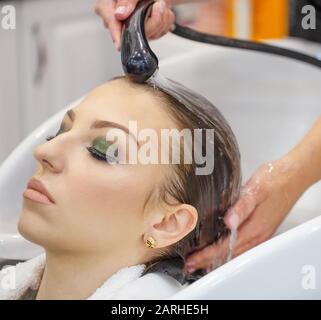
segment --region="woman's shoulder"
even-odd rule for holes
[[[187,285],[183,285],[172,277],[166,274],[159,272],[152,272],[144,275],[139,278],[131,283],[122,290],[121,289],[113,299],[130,299],[137,300],[160,299],[167,299],[171,296],[183,289]]]

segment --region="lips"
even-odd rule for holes
[[[23,195],[24,197],[36,202],[38,202],[44,204],[54,204],[55,202],[50,194],[42,183],[42,182],[34,178],[32,178],[28,183],[27,188],[24,192]]]

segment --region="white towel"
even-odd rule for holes
[[[166,299],[184,287],[176,280],[166,275],[157,273],[152,273],[141,276],[146,267],[143,263],[142,264],[122,268],[106,280],[100,287],[96,289],[94,293],[87,298],[91,300],[133,299]],[[18,263],[17,265],[8,267],[11,270],[2,269],[0,272],[0,300],[17,300],[21,298],[28,288],[35,290],[39,288],[41,279],[45,265],[45,253],[25,262]],[[10,278],[14,282],[14,287],[10,288],[10,282]],[[15,275],[13,280],[10,276]]]

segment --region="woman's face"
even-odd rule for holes
[[[108,121],[128,128],[129,121],[137,121],[137,129],[152,128],[159,133],[161,128],[175,128],[176,126],[170,119],[161,103],[149,92],[143,88],[129,83],[123,78],[106,83],[94,90],[76,107],[64,117],[61,129],[56,137],[36,148],[34,154],[39,164],[34,177],[42,182],[53,198],[54,203],[43,204],[24,197],[22,214],[19,223],[19,231],[28,239],[48,249],[68,252],[111,253],[137,252],[138,255],[146,250],[143,239],[149,228],[147,217],[161,210],[151,195],[155,187],[160,185],[170,167],[165,165],[123,164],[112,165],[105,161],[95,159],[86,147],[100,147],[105,140],[107,131],[112,129],[111,126],[96,121]],[[130,135],[126,134],[127,144],[131,138],[136,143]],[[119,148],[125,147],[120,143]]]

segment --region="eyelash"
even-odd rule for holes
[[[64,132],[64,129],[61,127],[55,135],[49,135],[46,137],[46,141],[50,141],[56,137],[60,134]]]
[[[49,135],[46,137],[46,141],[50,141],[56,137],[58,135]]]
[[[115,160],[108,156],[104,154],[103,154],[97,150],[92,146],[88,147],[86,147],[86,148],[92,157],[96,160],[103,161],[107,163],[109,163],[109,161]],[[58,136],[58,134],[54,135],[49,135],[46,137],[46,141],[50,141]]]
[[[103,161],[107,163],[108,165],[111,162],[115,162],[115,158],[109,156],[100,152],[92,146],[88,147],[86,147],[89,152],[94,159],[99,161]]]

